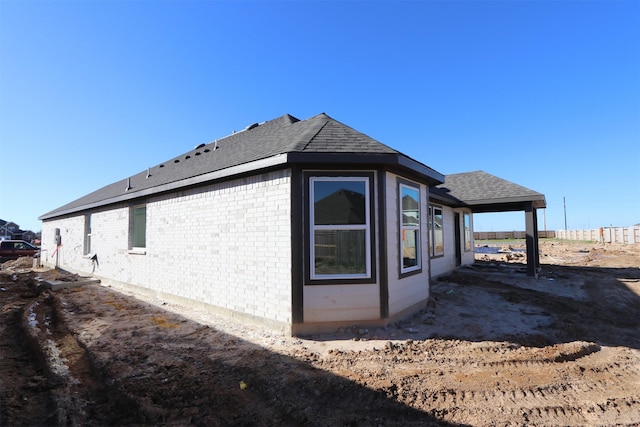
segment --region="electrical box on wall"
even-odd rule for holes
[[[57,246],[61,245],[61,239],[60,230],[59,228],[55,228],[55,234],[54,239],[55,243]]]

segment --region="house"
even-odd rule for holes
[[[0,219],[0,240],[24,240],[28,242],[39,244],[39,233],[36,233],[30,230],[21,230],[18,224]]]
[[[22,240],[36,244],[38,240],[37,237],[37,233],[34,232],[30,230],[27,230],[23,232],[22,236]]]
[[[16,223],[12,222],[8,222],[0,219],[0,239],[6,239],[23,240],[23,234],[25,233]]]
[[[457,180],[449,182],[441,173],[323,114],[304,120],[287,115],[258,124],[208,144],[202,144],[176,158],[109,185],[41,216],[43,263],[86,275],[92,269],[92,256],[100,261],[95,276],[115,287],[132,288],[204,308],[294,335],[334,330],[342,325],[383,325],[423,308],[428,300],[430,279],[473,261],[473,208],[486,206],[467,202]]]

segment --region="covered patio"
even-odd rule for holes
[[[440,199],[449,201],[454,200],[457,204],[471,209],[473,213],[510,212],[523,211],[524,215],[526,236],[527,276],[537,276],[540,267],[538,233],[537,209],[546,208],[546,202],[544,194],[532,190],[482,171],[446,175],[444,183],[431,189],[431,197],[437,200]]]

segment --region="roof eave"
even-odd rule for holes
[[[94,208],[151,196],[158,194],[213,181],[264,169],[279,166],[287,163],[286,155],[282,154],[219,170],[177,181],[137,191],[129,191],[119,196],[110,198],[60,211],[52,211],[37,218],[40,220],[45,220],[83,211]]]
[[[429,186],[433,186],[438,185],[444,182],[444,175],[410,158],[398,153],[338,153],[298,152],[288,153],[288,158],[290,163],[302,164],[306,163],[323,164],[363,164],[393,166],[409,170],[424,179]]]
[[[162,193],[173,191],[183,188],[244,174],[253,173],[264,169],[296,163],[335,164],[370,164],[394,166],[409,170],[418,175],[430,186],[435,186],[444,182],[444,175],[412,159],[398,153],[323,153],[313,152],[307,153],[291,152],[273,156],[227,168],[141,190],[130,190],[118,196],[61,210],[55,210],[37,217],[42,221],[84,211],[95,208],[152,196]]]
[[[475,212],[487,212],[523,210],[525,205],[528,203],[532,203],[533,208],[537,209],[546,208],[546,201],[544,195],[537,196],[526,196],[488,199],[468,200],[463,201],[465,205],[470,207]]]
[[[468,205],[464,202],[451,196],[440,194],[434,191],[429,191],[429,199],[443,204],[452,207],[464,207]]]
[[[421,163],[414,160],[406,156],[402,155],[398,155],[398,163],[399,165],[410,169],[419,173],[430,179],[429,180],[428,185],[431,186],[438,185],[444,183],[445,179],[445,175],[438,172]]]

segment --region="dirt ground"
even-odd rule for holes
[[[525,275],[524,257],[506,247],[504,253],[476,256],[477,262],[431,284],[432,296],[427,308],[411,318],[384,328],[355,328],[339,330],[334,334],[299,338],[283,336],[194,309],[94,284],[51,292],[43,284],[42,279],[77,280],[76,276],[57,271],[31,268],[31,260],[6,262],[0,273],[0,426],[77,425],[184,425],[323,426],[470,425],[475,426],[540,425],[640,425],[640,245],[601,245],[543,240],[540,245],[542,268],[537,279]]]

